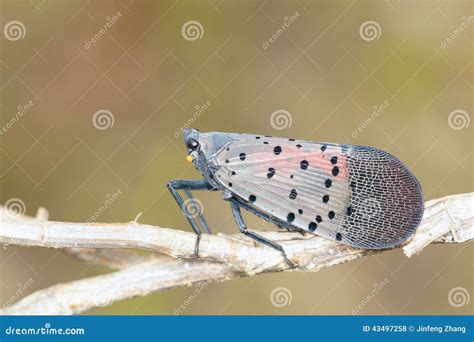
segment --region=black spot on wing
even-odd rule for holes
[[[239,156],[240,160],[243,161],[246,159],[246,154],[244,153],[240,153]]]
[[[254,203],[256,200],[256,196],[254,195],[250,195],[249,198],[249,202]]]
[[[309,223],[308,227],[309,231],[314,232],[317,228],[317,224],[314,222],[310,222],[312,223]]]
[[[272,178],[274,176],[276,171],[275,168],[270,168],[268,169],[267,178],[271,179],[269,178]]]
[[[282,150],[281,146],[275,146],[274,150],[274,154],[277,155],[279,155],[282,151]]]
[[[290,192],[289,197],[290,199],[295,200],[297,196],[297,192],[296,189],[292,189]]]
[[[293,222],[295,218],[295,214],[290,212],[287,216],[287,220],[289,223]]]
[[[306,170],[308,168],[309,164],[307,160],[302,160],[300,163],[300,168],[304,170]]]

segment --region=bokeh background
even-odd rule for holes
[[[473,1],[150,1],[128,0],[114,1],[1,1],[0,110],[0,203],[20,199],[26,214],[34,215],[38,207],[48,208],[51,220],[86,221],[114,194],[121,193],[98,218],[102,222],[132,221],[141,212],[139,222],[191,230],[166,188],[168,179],[199,177],[187,160],[179,129],[188,123],[203,131],[226,131],[252,133],[375,146],[393,153],[408,165],[420,180],[427,200],[473,190],[473,133],[470,121],[473,107]],[[271,274],[208,285],[181,314],[350,314],[370,294],[375,284],[387,281],[380,292],[360,309],[357,314],[472,314],[472,303],[456,308],[448,303],[448,292],[458,286],[473,294],[473,244],[454,246],[431,246],[409,260],[398,250],[311,274]],[[0,249],[0,305],[16,301],[27,294],[58,283],[104,274],[110,270],[80,262],[58,250],[9,246]],[[183,288],[128,300],[86,312],[90,314],[171,314],[194,292],[194,288]],[[229,209],[218,193],[198,194],[212,229],[226,233],[237,232]],[[292,300],[282,307],[272,305],[271,292],[278,287],[286,288]],[[248,215],[249,226],[264,230],[261,221]],[[281,119],[271,121],[274,112]]]

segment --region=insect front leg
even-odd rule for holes
[[[201,226],[206,234],[212,234],[212,233],[203,215],[202,211],[198,213],[197,219],[198,219]],[[195,201],[193,196],[190,190],[186,189],[184,189],[184,192],[189,200],[191,201],[191,203]]]
[[[202,179],[203,180],[173,180],[168,182],[167,186],[170,192],[181,209],[182,210],[191,226],[197,235],[195,250],[195,257],[198,257],[199,245],[201,234],[202,233],[196,221],[197,217],[205,233],[211,233],[202,214],[202,208],[194,202],[193,202],[194,198],[191,193],[191,190],[214,190],[213,188],[206,180]],[[191,202],[186,203],[179,194],[178,190],[184,190],[186,195]],[[194,214],[190,212],[187,203],[195,212]]]
[[[234,199],[230,200],[231,208],[234,218],[239,229],[241,233],[249,237],[258,242],[275,249],[281,252],[283,257],[287,263],[291,268],[295,268],[295,266],[288,258],[282,246],[252,231],[249,231],[243,219],[240,208],[240,204]]]

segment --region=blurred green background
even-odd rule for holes
[[[0,200],[4,204],[13,198],[23,201],[26,214],[34,215],[38,207],[48,208],[51,220],[86,221],[118,190],[122,194],[96,220],[103,222],[131,221],[142,211],[139,222],[190,230],[187,222],[165,187],[169,179],[198,177],[197,171],[185,160],[186,150],[175,132],[193,117],[192,126],[206,132],[210,130],[253,133],[374,146],[392,152],[409,166],[421,182],[427,200],[473,190],[473,132],[470,123],[473,106],[473,1],[164,1],[1,1],[1,69]],[[397,250],[310,274],[272,274],[209,285],[181,314],[350,314],[371,292],[374,284],[389,281],[357,314],[472,314],[472,303],[457,308],[448,304],[448,291],[459,286],[472,293],[473,244],[454,246],[429,246],[420,255],[407,259]],[[78,261],[58,250],[8,246],[0,250],[0,306],[50,285],[102,274],[110,270]],[[87,312],[91,314],[171,314],[194,292],[194,288],[183,288],[128,300]],[[213,231],[228,233],[237,231],[227,204],[218,193],[198,194]],[[285,287],[291,294],[291,303],[280,308],[272,305],[270,295],[276,287]],[[287,111],[292,122],[278,126],[269,119],[274,111]],[[261,221],[247,214],[248,226],[263,229]],[[31,278],[33,282],[17,297],[17,289]],[[196,116],[194,111],[209,102],[208,108]],[[386,103],[384,110],[374,115],[374,107]]]

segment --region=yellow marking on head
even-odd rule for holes
[[[192,162],[194,158],[190,155],[189,154],[186,158],[186,159],[188,162]]]

